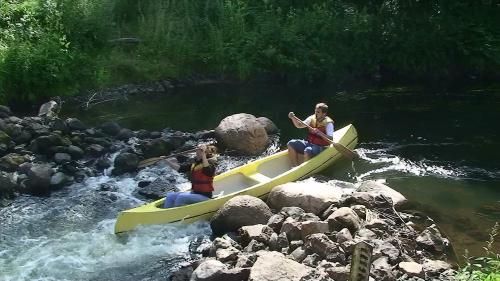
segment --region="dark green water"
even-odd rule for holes
[[[458,255],[462,255],[467,248],[471,254],[481,255],[491,227],[500,220],[500,138],[499,132],[500,110],[500,90],[461,91],[434,93],[396,88],[387,90],[338,92],[330,89],[218,86],[204,86],[179,91],[175,94],[137,97],[121,102],[108,102],[83,110],[67,106],[65,114],[78,117],[89,124],[96,125],[105,121],[114,120],[131,129],[161,129],[168,127],[183,131],[195,131],[215,128],[222,118],[232,114],[243,112],[270,118],[281,130],[281,142],[283,147],[289,138],[303,136],[304,132],[294,128],[287,116],[288,111],[294,111],[297,116],[304,117],[312,113],[315,103],[322,101],[328,103],[337,128],[352,123],[357,127],[360,141],[357,150],[363,157],[352,166],[345,162],[322,173],[329,177],[354,182],[367,179],[380,180],[399,191],[416,204],[418,209],[425,212],[434,218],[445,233],[450,237]]]

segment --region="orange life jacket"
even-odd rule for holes
[[[327,116],[324,117],[322,121],[318,122],[315,115],[312,115],[311,118],[310,126],[317,129],[326,135],[326,127],[328,123],[333,123],[333,120]],[[307,137],[307,141],[313,144],[321,146],[327,146],[331,143],[327,141],[320,136],[315,134],[311,132],[309,132]]]
[[[213,182],[213,176],[207,176],[207,175],[203,173],[203,167],[202,163],[193,163],[191,167],[191,176],[192,190],[194,191],[208,193],[214,191]]]

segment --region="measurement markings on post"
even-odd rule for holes
[[[365,242],[360,242],[356,244],[353,253],[351,263],[350,276],[349,281],[369,281],[369,276],[371,264],[371,261],[373,246]]]

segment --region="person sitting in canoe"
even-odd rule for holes
[[[324,103],[318,103],[315,108],[315,113],[304,120],[303,122],[313,128],[308,131],[307,140],[299,139],[292,139],[287,143],[289,157],[293,167],[301,163],[299,156],[299,154],[303,154],[303,161],[306,161],[318,154],[327,147],[331,143],[320,136],[320,132],[326,135],[331,139],[333,138],[334,126],[334,122],[331,118],[327,116],[328,110],[328,106]],[[288,116],[292,121],[295,127],[300,128],[304,128],[307,126],[300,122],[293,112],[289,112]]]
[[[190,164],[189,163],[180,165],[173,159],[166,159],[167,164],[179,172],[190,172],[190,178],[192,186],[191,191],[183,192],[169,192],[166,197],[164,203],[163,208],[169,208],[192,204],[204,201],[212,198],[213,186],[213,179],[215,175],[216,165],[215,155],[217,150],[215,146],[210,146],[200,145],[196,150],[196,157],[194,163]]]

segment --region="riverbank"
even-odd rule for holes
[[[449,262],[453,262],[453,252],[448,240],[444,238],[432,220],[424,215],[395,210],[404,208],[408,201],[401,194],[385,185],[371,181],[363,182],[356,185],[335,181],[319,183],[311,180],[286,184],[273,188],[266,202],[252,196],[238,196],[226,202],[211,220],[212,231],[220,236],[212,242],[198,248],[198,252],[206,257],[183,265],[169,280],[224,280],[259,281],[280,279],[305,281],[322,280],[349,281],[355,245],[364,241],[372,249],[365,253],[365,260],[371,261],[370,276],[376,280],[454,280],[455,272]]]

